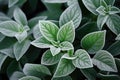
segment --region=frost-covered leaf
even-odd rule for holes
[[[31,42],[31,44],[39,48],[50,48],[52,45],[49,41],[42,36],[40,37],[35,40]]]
[[[62,48],[51,46],[50,49],[51,52],[53,56],[54,56],[60,53],[61,49]]]
[[[80,7],[78,3],[75,3],[70,6],[61,14],[59,22],[59,25],[62,26],[67,23],[71,21],[72,20],[74,24],[75,29],[76,28],[79,27],[80,23],[81,23],[82,15]]]
[[[42,55],[41,64],[48,65],[53,65],[59,62],[60,59],[62,55],[62,53],[58,54],[54,56],[52,54],[50,50],[48,50]]]
[[[72,61],[64,58],[61,58],[60,62],[59,62],[56,70],[54,74],[53,78],[59,77],[63,77],[68,75],[72,73],[75,69],[75,67],[72,63]]]
[[[109,14],[115,14],[120,13],[120,9],[114,6],[112,6],[110,12],[109,10]]]
[[[30,41],[28,40],[23,41],[22,43],[16,42],[14,46],[14,54],[17,61],[24,55],[30,46]]]
[[[15,8],[14,13],[13,15],[15,20],[20,24],[24,26],[28,24],[26,16],[23,11],[19,8]]]
[[[86,8],[91,12],[96,15],[98,15],[98,12],[96,10],[100,5],[100,0],[82,0]]]
[[[26,76],[19,79],[20,80],[40,80],[42,79],[32,76]]]
[[[107,71],[117,72],[117,69],[114,58],[113,57],[110,53],[104,50],[101,50],[97,52],[93,59],[93,64],[97,66],[100,70]]]
[[[109,15],[108,19],[106,23],[108,27],[112,32],[116,34],[116,35],[120,33],[120,25],[119,20],[120,22],[120,16],[116,14],[112,15]]]
[[[100,15],[106,15],[106,11],[104,10],[107,9],[103,6],[101,6],[96,9],[96,10],[99,14]]]
[[[74,41],[75,35],[75,30],[74,25],[72,21],[71,21],[67,23],[60,28],[57,35],[57,40],[61,42],[67,41],[72,42]]]
[[[97,19],[97,25],[100,30],[101,30],[103,26],[106,22],[108,18],[108,16],[106,15],[99,15]]]
[[[23,69],[23,71],[25,74],[25,75],[29,76],[42,77],[46,75],[51,75],[51,74],[48,68],[45,66],[38,64],[32,64],[26,63]]]
[[[93,54],[98,51],[102,49],[104,47],[105,41],[106,31],[95,31],[97,32],[93,32],[88,34],[82,38],[81,42],[81,46],[85,49],[90,53]]]
[[[78,57],[74,59],[73,62],[74,66],[81,69],[89,68],[93,67],[92,61],[89,55],[85,50],[80,49],[76,51],[75,54],[76,57]]]
[[[57,27],[58,26],[53,23],[49,21],[39,21],[39,26],[41,34],[49,41],[56,41],[57,39],[57,35],[59,28]]]
[[[20,28],[21,30],[20,25],[13,21],[6,21],[1,23],[0,24],[0,32],[6,36],[13,37],[19,32],[20,32]]]

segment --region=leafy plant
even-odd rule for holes
[[[59,0],[37,0],[33,1],[29,0],[0,0],[0,7],[1,5],[0,12],[0,66],[1,74],[8,77],[2,77],[0,74],[0,79],[19,80],[87,80],[120,80],[120,67],[119,63],[120,61],[119,57],[120,53],[120,23],[119,24],[120,18],[119,14],[120,12],[119,6],[116,5],[117,0]],[[7,6],[6,9],[2,7]],[[6,3],[2,5],[1,3]],[[41,8],[37,7],[40,6]]]

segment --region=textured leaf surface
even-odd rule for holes
[[[42,79],[32,76],[26,76],[19,79],[20,80],[40,80]]]
[[[15,5],[19,0],[9,0],[8,6],[9,8]]]
[[[2,66],[2,65],[7,57],[7,55],[0,53],[0,70]]]

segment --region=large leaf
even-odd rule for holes
[[[8,6],[9,8],[15,5],[19,0],[9,0]]]
[[[64,58],[61,58],[60,62],[59,62],[56,70],[53,77],[63,77],[68,75],[72,73],[75,69],[75,67],[72,63],[72,61]],[[63,54],[63,56],[64,56],[64,55]]]
[[[66,41],[73,42],[75,37],[75,30],[74,25],[72,21],[69,22],[62,26],[58,32],[57,37],[58,41],[62,42]]]
[[[82,0],[86,8],[91,12],[96,15],[98,15],[98,12],[96,10],[100,5],[100,0]]]
[[[27,21],[27,19],[25,15],[21,9],[19,8],[15,8],[14,15],[13,15],[15,20],[20,24],[24,26],[28,24]]]
[[[45,75],[51,75],[51,74],[48,68],[45,66],[38,64],[31,64],[27,63],[27,65],[26,63],[23,69],[23,71],[26,75],[30,76],[43,77]]]
[[[20,80],[40,80],[42,79],[32,76],[26,76],[19,79]]]
[[[6,21],[1,23],[0,24],[0,32],[6,36],[13,37],[19,32],[20,32],[20,28],[21,30],[20,25],[13,21]]]
[[[53,23],[49,21],[39,21],[39,26],[41,34],[49,41],[56,41],[57,40],[56,36],[57,38],[57,35],[59,28],[57,27],[58,26]]]
[[[50,48],[52,45],[48,40],[41,36],[41,37],[38,38],[32,42],[30,43],[33,45],[39,48]]]
[[[92,61],[89,55],[85,50],[80,49],[76,51],[75,54],[76,57],[78,57],[74,59],[73,62],[74,66],[81,69],[89,68],[93,67]]]
[[[28,40],[23,41],[25,42],[19,43],[20,42],[15,43],[14,48],[14,54],[17,61],[24,55],[30,46],[30,41]]]
[[[1,70],[2,65],[6,59],[7,57],[7,55],[0,53],[0,68]]]
[[[107,50],[108,51],[114,56],[116,56],[120,54],[120,41],[117,41],[111,45]]]
[[[70,6],[64,11],[60,17],[59,23],[61,27],[62,26],[72,20],[75,26],[74,25],[75,28],[79,27],[82,17],[82,15],[80,7],[78,3],[74,3],[74,4]]]
[[[73,79],[69,76],[64,76],[66,77],[55,78],[51,80],[71,80]]]
[[[120,16],[116,14],[112,15],[109,15],[108,19],[106,23],[110,30],[117,35],[118,34],[120,33],[120,25],[119,20],[120,22]]]
[[[104,50],[101,50],[97,52],[93,59],[93,64],[97,66],[100,70],[107,71],[117,72],[117,69],[114,58],[113,57],[110,53]]]
[[[105,39],[106,31],[95,31],[97,32],[93,32],[88,34],[83,38],[82,37],[81,43],[82,47],[88,51],[89,52],[93,54],[98,51],[102,49],[103,48],[105,43]]]
[[[61,53],[57,55],[53,56],[50,50],[48,50],[42,55],[41,64],[48,65],[53,65],[59,62],[60,59],[62,55]]]

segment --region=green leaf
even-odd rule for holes
[[[76,28],[79,27],[80,23],[81,23],[82,15],[80,7],[78,3],[75,3],[70,6],[61,14],[59,22],[60,26],[62,26],[67,23],[71,21],[72,20],[74,24],[75,29]]]
[[[51,46],[50,49],[51,52],[53,56],[54,56],[60,53],[61,49],[58,47]]]
[[[27,37],[27,31],[22,31],[24,32],[20,32],[14,36],[17,38],[17,39],[19,43],[23,42]]]
[[[20,80],[40,80],[42,79],[32,76],[26,76],[19,79]]]
[[[120,13],[120,9],[114,6],[112,6],[110,12],[109,10],[109,14],[115,14]]]
[[[13,21],[6,21],[1,23],[0,24],[0,32],[6,36],[13,37],[19,32],[20,32],[20,28],[21,30],[20,25]]]
[[[25,76],[25,74],[19,71],[15,71],[11,77],[8,79],[13,80],[18,80],[23,77]]]
[[[100,50],[104,47],[105,41],[106,31],[95,31],[97,32],[93,32],[88,34],[84,37],[82,38],[81,42],[81,46],[85,49],[90,53],[93,54]]]
[[[51,79],[54,80],[71,80],[73,79],[69,76],[64,76],[66,77],[57,78]]]
[[[38,24],[39,20],[46,20],[47,18],[47,16],[37,16],[39,17],[35,17],[29,20],[28,23],[28,24],[31,28]]]
[[[116,40],[120,40],[120,35],[119,33],[115,39]]]
[[[108,18],[108,16],[106,15],[99,15],[97,19],[97,25],[100,30],[101,30],[103,26],[106,22]]]
[[[31,42],[31,44],[39,48],[50,48],[52,45],[49,41],[42,36],[40,37],[35,40]]]
[[[60,47],[62,51],[74,50],[72,49],[74,49],[73,45],[69,42],[65,41],[65,42],[60,43]]]
[[[19,8],[15,8],[14,13],[13,15],[15,20],[20,24],[24,26],[28,24],[26,16],[23,11]]]
[[[57,55],[53,56],[50,50],[47,50],[42,56],[41,60],[41,64],[48,65],[53,65],[59,62],[60,59],[62,55],[61,53]]]
[[[74,25],[72,21],[71,21],[67,23],[60,28],[57,35],[57,40],[61,42],[67,41],[72,42],[74,41],[75,35],[75,30]]]
[[[78,0],[68,0],[67,3],[68,6],[72,6],[71,5],[78,2]]]
[[[119,20],[120,22],[120,16],[116,14],[112,15],[109,15],[108,19],[106,23],[108,27],[112,32],[116,34],[116,35],[120,33],[120,25]]]
[[[62,58],[70,60],[73,60],[77,58],[76,56],[72,55],[73,56],[69,55],[69,53],[67,53],[63,55]]]
[[[41,34],[39,29],[39,25],[37,24],[33,29],[33,35],[35,39],[36,39],[42,36],[42,34]]]
[[[108,51],[114,56],[116,56],[120,54],[120,41],[117,41],[111,45],[107,50]]]
[[[100,0],[82,0],[83,3],[87,9],[91,12],[96,15],[98,15],[98,12],[96,10],[100,5]]]
[[[25,40],[25,41],[21,43],[17,42],[15,43],[14,48],[14,54],[17,61],[24,55],[29,48],[30,46],[30,41],[29,40]]]
[[[99,14],[100,15],[106,15],[107,11],[106,13],[105,8],[104,6],[101,6],[96,9],[96,10]]]
[[[43,0],[44,2],[49,3],[64,3],[68,1],[69,0]]]
[[[97,74],[97,70],[96,72],[94,68],[88,68],[86,69],[82,69],[80,70],[83,74],[88,80],[96,80]]]
[[[82,69],[89,68],[93,67],[92,61],[89,55],[85,50],[80,49],[76,51],[75,54],[75,55],[77,58],[72,61],[75,67]]]
[[[120,59],[119,58],[115,58],[116,65],[118,70],[118,73],[120,73],[120,65],[119,62],[120,64]]]
[[[97,66],[100,70],[106,71],[117,72],[117,69],[114,58],[113,57],[110,53],[104,50],[101,50],[97,52],[93,59],[93,64]]]
[[[7,57],[7,55],[0,53],[0,68],[1,70],[2,65],[6,59]]]
[[[38,64],[32,64],[26,63],[23,69],[23,71],[25,74],[25,75],[29,76],[42,77],[46,75],[51,75],[51,74],[48,68],[45,66]]]
[[[39,21],[39,26],[41,34],[49,41],[56,41],[57,39],[57,35],[59,28],[57,27],[58,26],[53,23],[49,21]]]
[[[0,43],[5,37],[1,32],[0,35]]]
[[[72,61],[64,58],[61,58],[60,62],[59,62],[56,70],[54,74],[53,78],[59,77],[63,77],[68,75],[72,73],[75,69],[75,67],[72,63]]]
[[[8,5],[9,8],[15,5],[19,0],[9,0]]]

